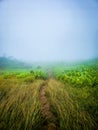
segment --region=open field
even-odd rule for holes
[[[13,71],[5,71],[1,70],[0,79],[0,130],[96,130],[98,127],[98,91],[98,64],[96,63],[97,64],[85,65],[80,65],[72,67],[67,67],[65,66],[61,67],[60,65],[56,66],[52,66],[52,69],[47,70],[49,71],[38,69],[39,70]]]

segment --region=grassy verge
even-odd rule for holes
[[[39,90],[41,85],[43,81],[41,80],[37,80],[33,83],[30,83],[20,82],[19,79],[15,78],[10,79],[12,78],[7,79],[1,78],[0,81],[1,85],[0,86],[0,129],[3,130],[27,130],[27,129],[31,130],[31,129],[35,130],[40,129],[42,121],[42,119],[40,111],[39,92]]]
[[[66,84],[65,86],[59,82],[55,80],[51,79],[48,83],[47,91],[46,91],[48,99],[49,100],[51,104],[52,111],[54,114],[56,118],[57,116],[57,125],[59,130],[89,130],[96,129],[96,124],[92,116],[85,110],[83,102],[82,105],[82,109],[81,106],[79,103],[80,102],[82,102],[83,99],[80,94],[80,101],[76,99],[71,97],[73,96],[71,95],[76,96],[78,96],[74,94],[77,94],[72,92],[74,91],[70,89],[73,88]]]
[[[36,71],[30,70],[32,71],[20,72],[5,72],[1,74],[0,75],[0,130],[46,130],[44,126],[45,126],[45,123],[51,123],[53,122],[56,126],[57,130],[96,130],[98,126],[97,127],[98,119],[98,78],[97,80],[98,75],[97,66],[93,67],[83,67],[78,69],[66,70],[62,70],[62,72],[57,70],[57,73],[46,72],[38,70]],[[45,109],[50,109],[48,110],[47,111],[49,115],[49,111],[55,117],[50,121],[44,117],[42,116],[48,114],[42,114],[43,112],[41,110],[42,104],[40,99],[40,93],[41,87],[42,89],[44,85],[44,93],[43,91],[45,100],[47,100],[48,108],[47,107],[43,105]]]

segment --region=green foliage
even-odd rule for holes
[[[98,77],[97,79],[98,75],[98,68],[97,66],[93,67],[95,66],[91,67],[86,66],[84,67],[80,67],[79,69],[75,70],[74,69],[70,70],[65,70],[62,72],[55,72],[55,77],[60,80],[64,82],[68,82],[70,84],[75,87],[83,87],[87,86],[89,87],[93,87],[98,85]]]
[[[59,80],[65,84],[69,84],[70,87],[67,87],[67,91],[69,91],[70,95],[79,106],[82,109],[80,110],[84,110],[90,114],[94,119],[97,125],[98,121],[98,99],[97,101],[98,97],[98,66],[96,63],[95,65],[89,66],[88,65],[82,66],[81,64],[81,66],[74,69],[68,69],[70,70],[65,69],[65,71],[63,68],[63,71],[56,70],[55,73],[55,78]]]
[[[15,72],[6,72],[2,74],[2,75],[4,79],[8,79],[16,77],[17,79],[26,81],[27,79],[27,81],[31,80],[34,81],[36,79],[47,79],[47,75],[45,71],[41,70],[37,71],[39,70],[36,70],[32,71],[28,72],[30,71],[21,72],[23,71]]]
[[[52,113],[56,118],[56,123],[58,130],[95,130],[98,128],[97,123],[98,125],[98,68],[97,64],[89,65],[88,64],[82,65],[81,64],[73,67],[63,66],[64,67],[58,66],[51,69],[48,68],[48,71],[43,70],[39,67],[36,69],[27,70],[23,71],[22,70],[18,71],[0,71],[0,125],[0,129],[6,130],[25,130],[27,129],[32,130],[43,129],[46,119],[43,118],[41,112],[41,103],[39,97],[39,93],[42,86],[43,85],[47,86],[46,87],[46,97],[50,104]]]

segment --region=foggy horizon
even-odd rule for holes
[[[40,1],[40,0],[5,0],[1,0],[0,3],[0,56],[11,56],[17,59],[30,62],[34,62],[57,61],[73,61],[86,60],[96,58],[98,58],[98,6],[98,2],[95,0],[86,0],[81,1],[77,0],[49,0],[51,1],[44,0]]]

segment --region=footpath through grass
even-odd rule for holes
[[[96,76],[97,72],[96,71],[95,77],[93,76],[93,72],[95,73],[95,69],[94,71],[88,73],[91,75],[84,77],[83,77],[84,72],[80,72],[76,71],[72,72],[71,76],[70,77],[70,72],[65,73],[65,72],[58,74],[54,77],[49,76],[49,77],[43,72],[35,72],[31,71],[30,73],[24,72],[26,73],[15,73],[1,74],[0,77],[0,130],[95,130],[98,128],[97,121],[98,110],[97,112],[98,105],[97,100],[98,94],[97,89],[97,87],[98,89]],[[89,79],[92,79],[90,82],[84,82],[84,78],[89,81]],[[89,70],[85,71],[87,75]],[[79,80],[77,80],[76,76],[78,76]],[[94,77],[94,79],[91,78],[90,76]],[[81,79],[80,84],[79,82],[80,78]],[[73,79],[74,81],[70,80]]]

